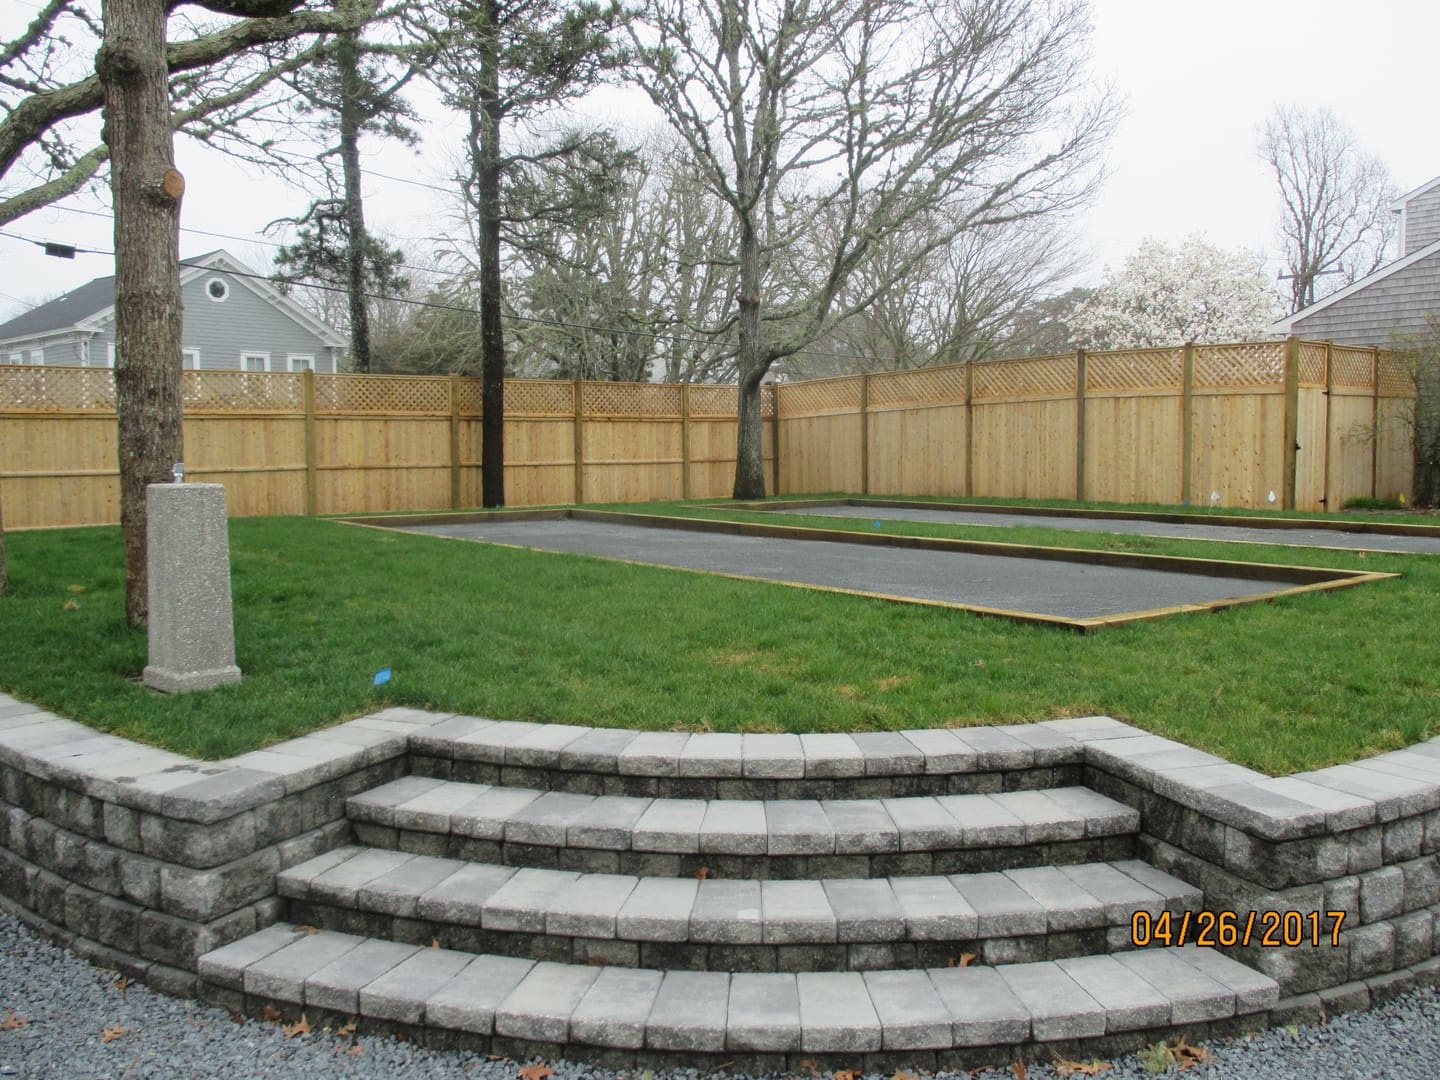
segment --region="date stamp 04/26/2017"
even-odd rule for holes
[[[1153,915],[1145,911],[1136,911],[1131,920],[1131,944],[1138,949],[1153,945],[1178,946],[1189,944],[1206,947],[1248,946],[1253,943],[1263,948],[1338,945],[1346,911],[1259,910],[1261,911],[1187,911],[1174,913],[1166,911]]]

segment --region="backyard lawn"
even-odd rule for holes
[[[231,521],[236,647],[244,682],[201,694],[164,697],[138,683],[147,653],[145,635],[124,627],[120,539],[117,527],[21,532],[6,536],[13,593],[0,600],[0,689],[93,726],[201,757],[220,758],[393,704],[511,719],[687,730],[830,731],[1002,723],[1104,713],[1273,774],[1318,767],[1405,745],[1440,731],[1440,635],[1434,631],[1440,557],[1350,553],[1023,528],[1007,529],[884,521],[879,531],[1398,572],[1400,579],[1200,615],[1184,615],[1088,635],[945,610],[625,564],[353,527],[320,518],[250,518]],[[625,509],[878,531],[871,522],[649,504]],[[378,687],[373,676],[385,667],[394,675]]]

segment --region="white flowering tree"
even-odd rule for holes
[[[1186,342],[1209,343],[1264,339],[1268,334],[1268,325],[1280,316],[1280,301],[1267,279],[1261,254],[1244,250],[1230,251],[1214,246],[1199,236],[1191,236],[1177,248],[1154,239],[1144,241],[1117,272],[1112,272],[1094,294],[1078,306],[1070,322],[1077,344],[1094,350],[1167,346]]]

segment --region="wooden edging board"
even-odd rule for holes
[[[577,520],[802,541],[825,541],[887,547],[986,554],[1246,579],[1274,579],[1293,582],[1295,586],[1251,595],[1085,618],[1076,618],[724,572],[682,567],[664,567],[687,572],[927,606],[955,609],[1022,622],[1056,626],[1084,632],[1182,613],[1219,611],[1249,603],[1379,581],[1400,575],[1280,564],[1263,564],[1160,555],[884,534],[571,508],[536,510],[458,512],[335,518],[340,524],[405,531],[416,525],[477,523],[510,520]],[[635,565],[664,565],[607,556],[586,556]],[[550,552],[522,545],[485,541],[504,547]]]
[[[1236,514],[1213,514],[1188,512],[1136,511],[941,501],[841,497],[728,503],[707,505],[704,509],[723,510],[780,511],[829,506],[842,506],[942,510],[964,512],[1127,520],[1276,529],[1309,529],[1404,536],[1440,537],[1440,525],[1344,521],[1316,518],[1283,518]]]

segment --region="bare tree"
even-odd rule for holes
[[[650,0],[634,37],[647,70],[641,84],[690,148],[706,185],[725,205],[737,231],[738,295],[730,316],[738,340],[739,413],[735,498],[764,496],[759,387],[772,364],[807,347],[832,323],[866,309],[872,295],[841,296],[845,283],[885,238],[945,207],[950,225],[912,253],[916,264],[960,233],[1072,204],[1086,193],[1094,154],[1111,127],[1113,110],[1105,94],[1090,102],[1078,100],[1088,28],[1085,5],[1071,0],[688,0]],[[820,218],[837,224],[827,246],[805,245]],[[784,281],[772,271],[782,255],[792,263]]]
[[[1396,195],[1386,166],[1376,157],[1363,153],[1353,132],[1328,109],[1312,109],[1279,106],[1261,128],[1259,154],[1274,173],[1281,201],[1280,232],[1290,285],[1290,312],[1297,311],[1367,274],[1384,263],[1397,226],[1387,207]],[[1321,275],[1330,276],[1328,281],[1316,281]]]

